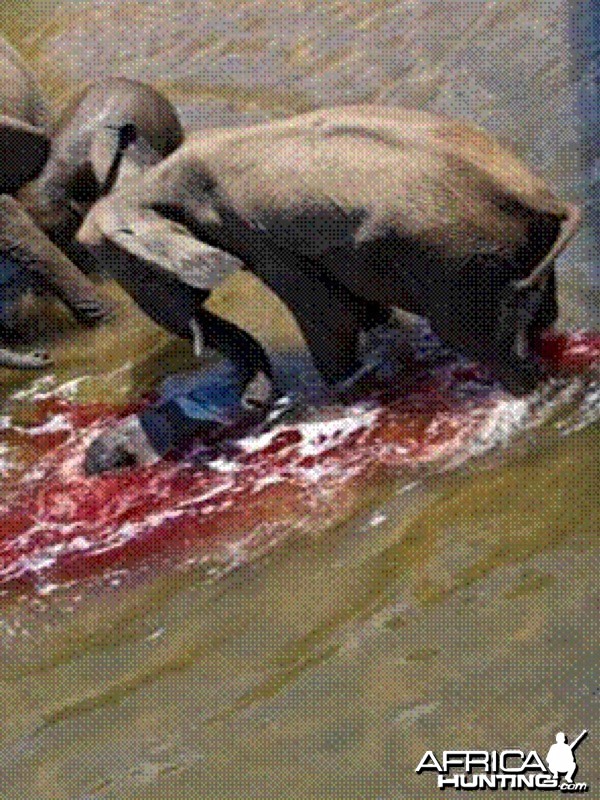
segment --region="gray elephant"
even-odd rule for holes
[[[245,333],[208,313],[201,305],[217,283],[236,268],[250,269],[287,304],[300,326],[316,366],[327,382],[344,391],[368,379],[360,354],[361,332],[383,321],[395,307],[427,318],[442,341],[488,366],[503,385],[517,395],[531,391],[543,375],[532,349],[535,338],[557,318],[554,261],[578,227],[579,209],[556,198],[541,179],[485,132],[466,123],[419,111],[370,105],[323,110],[250,128],[208,132],[191,138],[173,155],[129,180],[91,209],[77,238],[114,266],[118,278],[147,313],[176,334],[217,348],[237,365],[237,406],[268,409],[272,396],[270,367],[262,348]],[[96,472],[126,464],[152,462],[195,433],[226,434],[228,426],[208,425],[200,410],[202,397],[152,408],[99,438],[88,451],[87,471]]]
[[[0,91],[0,204],[6,199],[4,194],[16,191],[19,187],[39,174],[49,155],[50,141],[45,132],[49,117],[47,108],[36,81],[25,65],[18,53],[0,37],[0,73],[2,84]],[[0,254],[0,324],[10,325],[11,313],[24,286],[22,272],[17,264],[5,254]],[[0,366],[11,366],[23,368],[44,366],[48,357],[43,353],[19,354],[0,347]]]
[[[127,134],[128,126],[132,126],[154,152],[153,163],[172,153],[183,142],[183,132],[177,113],[171,103],[155,89],[141,82],[121,77],[114,77],[92,83],[70,101],[49,133],[52,144],[49,157],[38,177],[21,188],[17,194],[18,201],[54,243],[74,257],[89,258],[83,248],[78,246],[74,239],[83,217],[100,196],[108,193],[116,177],[115,159],[128,143]]]
[[[60,298],[80,322],[94,324],[106,318],[112,309],[98,294],[95,286],[83,272],[90,264],[89,254],[74,241],[74,235],[90,205],[108,191],[113,178],[110,168],[119,149],[119,133],[127,123],[134,124],[151,144],[158,157],[171,153],[182,141],[183,133],[175,111],[169,102],[151,87],[123,78],[115,78],[92,84],[71,101],[55,125],[48,125],[48,115],[35,80],[15,51],[0,39],[0,73],[4,80],[0,94],[0,281],[0,327],[9,330],[13,326],[22,293],[29,287],[49,290]],[[31,368],[46,366],[50,361],[46,353],[19,354],[0,348],[0,366]],[[92,149],[97,166],[106,162],[106,171],[98,180],[90,167]]]

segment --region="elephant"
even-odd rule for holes
[[[156,165],[144,169],[133,148],[121,156],[129,175],[91,209],[76,238],[113,267],[116,277],[150,316],[175,334],[194,340],[197,354],[203,343],[222,351],[238,368],[237,407],[266,412],[273,400],[272,372],[261,345],[202,307],[214,287],[235,269],[249,269],[286,304],[298,323],[315,364],[325,381],[341,392],[368,384],[374,370],[361,359],[360,342],[365,330],[384,323],[395,308],[426,318],[443,343],[484,364],[506,389],[519,396],[532,391],[545,374],[533,351],[536,340],[558,317],[554,261],[581,224],[578,207],[555,197],[544,181],[490,135],[470,123],[420,110],[364,105],[317,110],[290,118],[232,130],[212,130],[189,137],[177,151]],[[98,438],[88,450],[86,469],[90,474],[127,465],[153,463],[198,432],[218,436],[219,425],[207,426],[197,394],[190,412],[185,402],[162,404],[130,418]]]
[[[176,112],[167,99],[150,87],[136,81],[118,77],[90,84],[68,104],[54,126],[48,122],[49,116],[35,80],[16,51],[0,39],[0,74],[4,78],[0,96],[0,321],[0,326],[7,330],[13,328],[21,294],[28,288],[49,290],[62,300],[79,322],[94,325],[112,314],[111,306],[98,295],[95,284],[84,273],[91,264],[89,254],[75,241],[74,236],[88,208],[102,195],[110,191],[110,170],[118,144],[118,132],[127,124],[134,124],[152,146],[157,158],[171,153],[183,141],[183,132]],[[50,360],[46,353],[21,354],[0,348],[0,366],[31,368],[47,366]],[[108,166],[100,181],[89,167],[92,149],[97,165],[104,158]]]
[[[45,132],[49,121],[48,107],[35,79],[16,50],[0,37],[0,74],[2,78],[2,88],[0,92],[0,152],[10,154],[16,151],[20,154],[18,159],[2,158],[0,165],[0,193],[11,192],[39,174],[49,154],[50,142]]]
[[[183,142],[183,131],[175,108],[162,94],[147,84],[123,77],[113,77],[91,83],[70,101],[49,133],[52,142],[50,154],[40,174],[18,190],[17,199],[47,236],[61,248],[86,258],[88,254],[74,242],[74,237],[87,211],[100,196],[109,192],[115,176],[110,171],[118,151],[119,132],[132,125],[149,146],[158,160],[172,153]],[[92,158],[97,168],[92,169]]]
[[[35,79],[17,52],[4,40],[0,37],[0,74],[3,78],[0,93],[0,205],[8,193],[16,191],[19,187],[39,174],[49,155],[50,141],[45,131],[49,118],[48,108]],[[21,271],[16,263],[4,255],[0,255],[0,301],[3,313],[0,324],[10,322],[10,310],[14,307],[17,284],[22,290]],[[0,366],[23,368],[37,368],[45,365],[48,360],[46,353],[21,354],[0,347]],[[13,153],[19,153],[19,158],[10,158]]]

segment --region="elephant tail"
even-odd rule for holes
[[[581,225],[582,217],[582,211],[577,205],[569,203],[565,206],[558,235],[552,247],[543,259],[527,277],[515,283],[514,288],[518,291],[533,288],[542,284],[549,273],[557,257],[562,253]]]

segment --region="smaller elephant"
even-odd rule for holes
[[[75,241],[74,235],[91,204],[110,191],[115,175],[110,170],[119,148],[120,131],[128,124],[135,125],[150,143],[157,157],[167,156],[182,143],[183,133],[176,111],[166,98],[147,85],[123,78],[112,78],[91,84],[69,103],[55,125],[49,127],[37,84],[16,52],[0,40],[0,74],[5,80],[0,93],[0,252],[0,329],[10,330],[17,316],[20,295],[29,288],[47,290],[59,297],[79,322],[94,325],[112,314],[111,306],[98,295],[95,284],[83,273],[94,263],[85,249]],[[45,354],[20,355],[8,350],[0,350],[0,366],[28,368],[46,366],[50,361]],[[97,167],[96,174],[91,169],[92,153]],[[18,158],[7,156],[18,152]]]
[[[534,351],[537,338],[557,317],[554,262],[579,227],[580,209],[556,197],[538,176],[485,132],[469,124],[422,111],[364,105],[326,109],[258,126],[197,134],[166,159],[118,187],[89,213],[77,237],[113,265],[117,278],[146,312],[174,333],[217,348],[238,367],[238,407],[268,408],[272,396],[270,367],[262,348],[247,334],[202,308],[212,288],[237,267],[251,270],[287,305],[299,324],[315,364],[326,382],[342,393],[363,383],[369,371],[359,348],[365,333],[398,309],[427,318],[442,342],[483,363],[508,390],[519,396],[531,391],[544,375]],[[186,399],[147,411],[98,439],[89,450],[87,465],[89,473],[148,460],[149,451],[161,456],[207,426],[197,396],[191,409]]]

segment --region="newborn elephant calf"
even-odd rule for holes
[[[324,110],[249,128],[205,132],[189,139],[173,155],[127,182],[92,209],[77,237],[112,265],[117,277],[149,315],[174,332],[209,345],[227,355],[238,366],[238,412],[249,406],[265,414],[271,400],[271,371],[263,349],[245,333],[210,314],[201,306],[212,288],[237,267],[252,271],[285,302],[298,321],[316,365],[327,382],[343,390],[365,378],[359,348],[360,334],[398,308],[426,317],[442,341],[488,366],[502,384],[517,395],[531,391],[543,375],[531,348],[536,337],[556,319],[554,261],[579,225],[579,209],[556,198],[541,179],[485,132],[468,124],[421,111],[373,106],[357,106]],[[185,401],[154,408],[128,420],[93,444],[86,463],[89,472],[155,460],[207,425],[195,397],[196,414],[185,414]],[[227,425],[209,429],[226,436]]]

